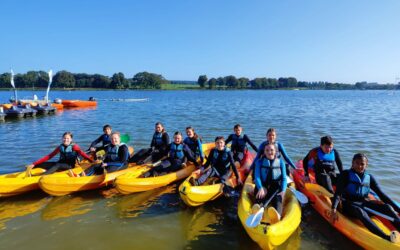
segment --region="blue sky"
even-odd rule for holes
[[[353,83],[363,80],[382,83],[393,82],[400,75],[400,1],[346,0],[288,0],[270,1],[194,0],[170,1],[165,0],[107,1],[98,0],[64,1],[37,0],[33,1],[11,0],[1,0],[0,5],[0,26],[2,35],[0,41],[0,72],[5,72],[12,68],[17,72],[23,73],[29,70],[67,70],[73,72],[98,73],[110,75],[116,72],[123,72],[127,78],[142,70],[157,73],[171,80],[196,80],[200,74],[206,74],[209,78],[230,75],[250,77],[295,77],[299,80]]]

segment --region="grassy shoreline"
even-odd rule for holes
[[[205,88],[201,88],[197,85],[179,84],[164,84],[161,89],[150,89],[140,88],[120,89],[98,88],[52,88],[51,91],[108,91],[112,90],[117,91],[148,91],[171,90],[201,90],[205,91],[212,90],[235,90],[239,91],[244,90],[313,90],[306,88],[286,88],[264,89],[247,89],[249,88],[241,89],[236,89],[228,88],[224,86],[220,87],[217,87],[213,89]],[[17,88],[18,91],[34,91],[41,92],[46,91],[46,88],[37,88],[33,89],[29,88]],[[13,88],[0,88],[0,91],[13,91]]]

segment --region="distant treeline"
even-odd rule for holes
[[[124,73],[115,73],[111,78],[107,76],[98,74],[73,73],[66,71],[59,71],[54,75],[52,83],[52,88],[94,88],[117,89],[160,89],[162,84],[171,83],[161,75],[147,72],[141,72],[136,74],[131,78],[125,78]],[[41,71],[29,71],[24,74],[16,74],[14,77],[15,86],[18,88],[46,88],[49,80],[47,72]],[[0,88],[9,88],[11,87],[10,83],[11,75],[10,73],[4,73],[0,75]]]
[[[200,75],[197,82],[193,81],[170,81],[165,79],[162,75],[146,72],[140,72],[136,74],[131,78],[126,78],[124,74],[120,72],[115,74],[111,77],[99,74],[72,73],[64,70],[56,73],[53,78],[52,88],[64,88],[68,89],[79,88],[123,89],[161,89],[163,85],[169,84],[171,86],[176,86],[175,84],[192,86],[198,84],[200,88],[207,89],[286,89],[290,88],[311,89],[322,89],[331,90],[336,89],[340,90],[361,89],[400,89],[400,83],[396,84],[383,84],[363,82],[358,82],[354,84],[335,83],[325,82],[314,82],[298,81],[295,77],[268,78],[264,77],[251,79],[244,77],[238,78],[232,75],[228,76],[208,79],[207,75]],[[48,84],[48,74],[44,71],[29,71],[24,74],[16,74],[14,78],[16,88],[46,88]],[[10,80],[11,78],[11,73],[0,74],[0,88],[11,88]]]
[[[363,82],[358,82],[354,84],[335,83],[325,82],[315,82],[297,81],[297,79],[293,77],[286,78],[282,77],[277,79],[275,78],[268,78],[264,77],[260,78],[251,79],[244,77],[237,78],[231,75],[223,77],[213,78],[208,79],[207,75],[200,75],[197,82],[201,88],[215,89],[217,88],[240,89],[286,89],[291,88],[314,89],[322,89],[331,90],[335,89],[340,90],[363,89],[400,89],[400,83],[396,84],[383,84]]]

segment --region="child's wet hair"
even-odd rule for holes
[[[331,136],[328,135],[326,136],[321,137],[320,145],[331,145],[333,144],[333,140]]]
[[[368,163],[368,157],[363,153],[356,153],[353,157],[352,161],[354,161],[360,159],[360,160],[365,159]]]
[[[73,137],[73,136],[72,132],[66,131],[68,132],[66,132],[61,136],[63,137],[67,135],[69,135],[72,139]]]

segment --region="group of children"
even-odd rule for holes
[[[155,126],[155,130],[149,148],[141,149],[131,157],[127,145],[121,142],[120,132],[112,132],[112,127],[106,124],[103,128],[103,134],[91,144],[88,151],[92,153],[103,149],[105,153],[104,159],[85,170],[84,175],[102,174],[105,169],[108,173],[126,168],[129,163],[144,164],[159,162],[149,173],[154,175],[177,171],[186,165],[186,161],[192,162],[201,174],[200,178],[191,181],[193,185],[202,185],[209,177],[215,177],[225,184],[232,173],[236,176],[239,185],[244,184],[238,173],[236,165],[242,161],[248,150],[247,144],[251,146],[257,153],[251,168],[253,170],[255,187],[254,193],[255,203],[262,204],[269,199],[279,215],[282,215],[283,200],[287,184],[287,164],[295,169],[295,165],[287,154],[283,144],[277,141],[277,131],[271,127],[266,134],[266,140],[257,148],[243,131],[239,123],[234,126],[234,133],[228,136],[227,141],[221,136],[215,137],[215,147],[210,152],[208,156],[204,155],[201,138],[197,135],[193,127],[186,127],[187,138],[183,139],[181,132],[175,132],[171,144],[169,136],[162,123],[157,122]],[[399,233],[394,231],[389,235],[385,234],[370,218],[364,207],[368,207],[388,215],[393,216],[395,229],[400,230],[399,206],[388,197],[380,188],[374,177],[366,171],[368,160],[364,154],[354,154],[351,170],[344,170],[338,151],[333,146],[333,139],[329,136],[323,136],[319,146],[310,150],[303,160],[303,165],[305,176],[305,181],[310,181],[309,176],[312,168],[314,173],[316,182],[325,188],[334,195],[332,206],[332,217],[335,216],[339,201],[342,201],[343,212],[361,220],[370,231],[392,242],[399,242]],[[82,151],[78,145],[73,143],[71,132],[63,133],[62,143],[50,154],[27,166],[28,170],[38,166],[47,170],[45,174],[51,174],[58,170],[65,170],[73,168],[79,156],[93,162],[92,158]],[[373,190],[383,203],[374,202],[369,200],[368,195]],[[47,162],[59,152],[61,158],[56,162]],[[97,143],[102,143],[102,147],[96,147]],[[339,176],[336,172],[337,167],[339,171]],[[226,146],[231,143],[230,149]],[[336,184],[336,192],[333,191]],[[206,163],[202,165],[205,159]]]

